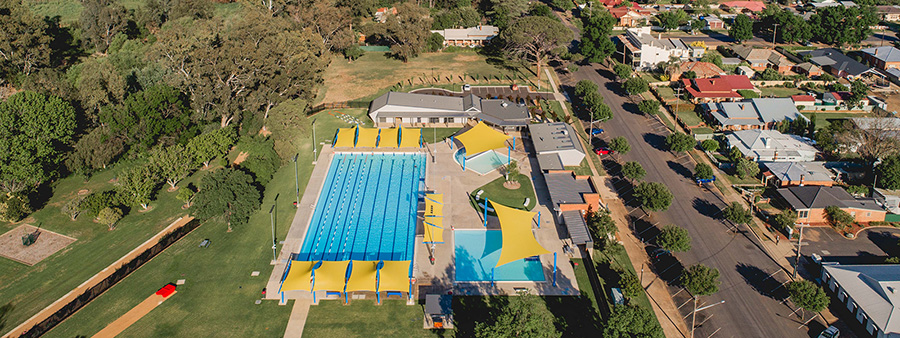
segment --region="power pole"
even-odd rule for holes
[[[773,35],[773,50],[776,46],[777,30],[778,23],[776,23],[774,24]]]
[[[798,243],[796,260],[793,273],[793,277],[795,278],[797,277],[798,269],[800,264],[801,252],[802,244],[803,230],[806,226],[803,224],[798,224],[796,225],[800,228],[799,235]]]
[[[314,118],[313,121],[311,123],[312,126],[313,142],[314,162],[318,161],[317,160],[317,140],[315,134],[315,124],[316,120]]]

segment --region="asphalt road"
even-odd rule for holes
[[[900,238],[900,228],[873,228],[865,230],[859,233],[856,239],[847,239],[829,227],[809,227],[804,229],[802,254],[807,257],[814,253],[822,256],[823,261],[836,262],[843,264],[873,264],[882,263],[886,257],[900,255],[900,247],[897,242]]]
[[[745,226],[739,226],[737,233],[730,230],[735,227],[719,219],[720,210],[726,204],[714,194],[688,180],[694,166],[686,155],[676,156],[664,150],[664,139],[669,131],[658,122],[639,113],[636,105],[617,92],[620,85],[611,81],[613,76],[609,71],[585,66],[574,74],[569,85],[585,78],[599,84],[601,94],[614,113],[614,118],[600,125],[606,130],[602,139],[624,136],[631,144],[631,151],[621,157],[619,162],[637,161],[648,171],[644,181],[665,183],[675,197],[669,211],[654,213],[648,217],[642,217],[643,213],[630,198],[630,183],[624,180],[614,180],[614,185],[630,211],[636,233],[650,243],[660,227],[669,224],[674,224],[687,228],[693,239],[693,248],[689,252],[677,253],[672,261],[663,260],[654,267],[670,285],[677,305],[686,304],[680,309],[690,327],[691,323],[689,297],[673,284],[684,267],[698,263],[717,268],[721,275],[720,291],[710,296],[701,297],[701,304],[709,305],[722,301],[726,302],[697,313],[695,337],[802,337],[815,336],[823,327],[814,324],[810,330],[800,329],[796,317],[787,317],[793,311],[780,302],[784,296],[784,288],[778,287],[786,278],[785,274],[762,250]],[[607,167],[611,175],[617,175],[616,163],[606,160]]]
[[[662,33],[662,37],[677,37],[689,44],[696,41],[702,41],[708,46],[712,46],[727,45],[735,43],[735,40],[726,33],[715,32],[703,33],[699,33],[692,35],[680,32]],[[890,46],[893,42],[900,41],[895,32],[888,30],[883,31],[875,31],[866,39],[861,42],[861,45],[886,46]],[[752,39],[742,42],[743,44],[761,47],[771,47],[772,43],[771,36],[754,36]],[[822,48],[833,47],[829,45],[814,42],[813,47]]]

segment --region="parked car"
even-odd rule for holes
[[[464,84],[463,89],[463,91],[470,91],[471,89],[471,85],[469,84]]]
[[[594,151],[597,155],[605,155],[614,153],[615,152],[607,147],[597,147],[599,148],[595,148]]]
[[[652,260],[656,261],[664,257],[672,256],[672,253],[670,251],[660,247],[651,247],[649,251],[649,255]]]
[[[598,128],[594,128],[590,130],[590,134],[593,136],[596,136],[601,134],[605,131],[602,129]]]
[[[823,332],[818,335],[818,338],[838,338],[840,334],[840,332],[838,328],[834,326],[830,326],[823,331]]]

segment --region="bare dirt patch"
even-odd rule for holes
[[[37,228],[28,224],[24,224],[1,235],[0,236],[0,256],[5,257],[30,266],[35,264],[64,248],[75,241],[77,239],[40,228],[40,233],[34,244],[28,246],[22,245],[22,236],[34,232]]]
[[[234,165],[238,165],[240,164],[248,158],[249,154],[246,152],[240,152],[237,156],[233,162]]]

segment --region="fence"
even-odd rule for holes
[[[369,108],[371,101],[344,101],[342,102],[333,102],[320,104],[315,106],[311,108],[307,111],[307,115],[310,116],[325,110],[336,109],[366,108]]]
[[[171,245],[199,226],[200,222],[196,218],[191,220],[165,234],[153,245],[134,257],[118,266],[115,271],[92,286],[47,317],[24,332],[19,337],[39,337],[46,333],[114,285],[123,279]],[[9,336],[13,336],[13,331]],[[115,262],[113,266],[119,263]]]

